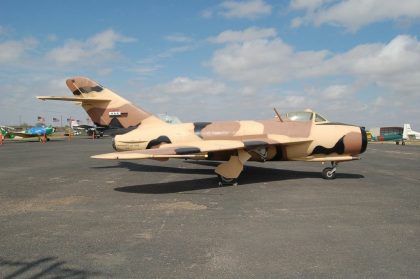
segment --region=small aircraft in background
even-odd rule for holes
[[[95,136],[95,138],[99,138],[104,136],[104,128],[100,127],[93,126],[89,125],[85,125],[81,124],[83,125],[78,125],[77,127],[73,127],[73,129],[77,129],[85,131],[88,136]]]
[[[396,143],[397,145],[401,143],[402,145],[406,145],[403,136],[403,128],[401,127],[382,127],[380,128],[373,128],[370,130],[371,136],[371,140],[377,142],[392,141]]]
[[[95,136],[95,138],[103,137],[104,133],[103,130],[105,129],[101,127],[91,126],[92,125],[79,124],[78,121],[73,120],[70,124],[70,127],[73,132],[74,135],[77,135],[82,133],[83,132],[87,134],[89,136]]]
[[[403,133],[402,137],[406,140],[420,140],[420,132],[413,131],[410,124],[404,124]]]
[[[0,126],[0,132],[3,138],[14,138],[14,135],[13,135],[9,133],[15,129],[13,128],[4,126]]]
[[[16,132],[18,131],[9,132],[10,135],[15,137],[15,138],[19,137],[24,138],[31,138],[38,137],[38,140],[41,141],[45,140],[48,141],[51,139],[47,136],[49,136],[53,134],[55,130],[53,127],[42,125],[44,124],[38,123],[35,127],[29,128],[23,131]]]

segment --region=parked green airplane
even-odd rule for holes
[[[379,128],[376,128],[377,135],[376,136],[372,136],[372,140],[381,142],[382,141],[393,141],[397,144],[400,144],[405,145],[405,142],[403,138],[403,128],[401,127],[383,127]]]
[[[9,133],[9,132],[8,128],[4,127],[0,127],[0,133],[2,134],[3,138],[14,138],[14,135]]]
[[[403,140],[403,138],[401,134],[387,134],[379,136],[376,137],[376,141],[394,141],[399,143],[399,142]]]
[[[32,138],[37,137],[39,141],[43,141],[45,136],[45,140],[49,141],[50,140],[48,136],[52,135],[54,133],[55,129],[52,127],[48,127],[44,125],[39,123],[34,127],[26,129],[27,130],[16,132],[18,131],[11,131],[5,127],[0,127],[1,131],[2,134],[4,138],[12,138],[12,139],[17,137],[24,138]]]
[[[46,126],[40,123],[38,123],[35,127],[29,128],[23,131],[19,132],[9,132],[10,135],[16,136],[24,138],[29,138],[38,137],[38,141],[43,141],[44,136],[47,141],[51,140],[47,137],[53,134],[55,130],[54,128],[50,126]]]

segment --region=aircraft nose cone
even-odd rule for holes
[[[364,128],[360,128],[361,132],[362,141],[360,153],[364,153],[366,151],[367,147],[368,140],[367,139],[367,134]]]

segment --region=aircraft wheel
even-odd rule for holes
[[[324,168],[324,170],[322,172],[322,176],[324,179],[331,180],[336,178],[336,172],[332,169],[334,168],[326,167],[328,168]]]
[[[219,179],[219,186],[224,186],[231,185],[236,186],[238,185],[237,180],[236,178],[227,178],[220,175],[218,175]]]

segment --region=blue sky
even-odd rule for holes
[[[0,5],[0,119],[0,124],[36,123],[37,116],[44,116],[49,124],[53,117],[73,117],[85,121],[87,116],[81,108],[73,104],[54,102],[42,102],[35,99],[36,95],[71,95],[65,85],[65,78],[81,75],[91,78],[151,112],[175,115],[185,121],[202,121],[231,119],[261,119],[273,117],[273,106],[283,111],[312,108],[332,120],[364,125],[368,127],[411,124],[414,129],[420,130],[420,2],[416,0],[346,0],[305,0],[275,1],[261,0],[233,1],[72,1],[17,1],[1,0]]]

